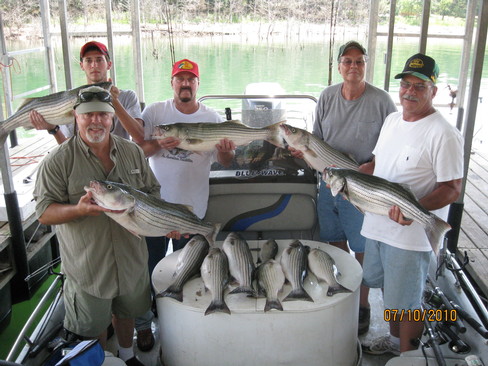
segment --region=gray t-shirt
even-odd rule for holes
[[[397,109],[392,99],[388,93],[368,83],[362,96],[355,100],[345,100],[341,92],[343,82],[328,87],[322,91],[316,109],[313,133],[322,139],[334,148],[352,157],[360,164],[372,160],[372,151],[376,144],[381,128],[386,117]]]

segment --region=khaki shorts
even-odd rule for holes
[[[64,285],[64,301],[66,312],[64,323],[64,327],[68,330],[78,335],[85,337],[97,337],[104,332],[111,322],[112,318],[112,314],[122,319],[135,318],[145,313],[150,309],[151,303],[151,297],[148,271],[144,271],[145,275],[141,276],[135,291],[129,294],[118,296],[112,299],[104,299],[93,296],[85,292],[73,281],[66,277]]]

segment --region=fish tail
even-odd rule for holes
[[[229,294],[246,293],[250,294],[252,297],[256,297],[256,293],[254,289],[252,287],[248,286],[240,286],[229,292]]]
[[[283,139],[280,133],[280,125],[287,121],[281,121],[266,127],[268,131],[268,135],[266,139],[268,142],[278,147],[284,148]]]
[[[337,284],[333,286],[329,286],[328,290],[327,291],[327,296],[333,296],[334,294],[341,293],[348,293],[353,292],[340,284]]]
[[[432,214],[428,222],[425,226],[425,231],[428,238],[430,245],[437,256],[439,248],[439,244],[443,239],[445,235],[451,228],[449,224],[437,216]]]
[[[173,285],[169,287],[166,290],[162,291],[156,295],[156,298],[163,297],[169,297],[181,302],[183,301],[183,293],[181,288]]]
[[[281,311],[283,311],[283,308],[279,300],[277,299],[273,299],[275,300],[267,300],[265,305],[264,312],[270,311],[271,309],[275,309]]]
[[[220,222],[219,223],[213,224],[213,230],[205,236],[210,245],[211,246],[213,246],[215,244],[216,240],[216,238],[220,230],[221,226]]]
[[[303,287],[301,287],[291,291],[283,300],[284,301],[302,300],[309,301],[313,302],[313,300]]]
[[[209,306],[206,310],[204,315],[208,315],[217,312],[221,312],[226,313],[230,315],[231,314],[230,310],[226,304],[224,300],[213,300]]]

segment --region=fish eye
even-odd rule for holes
[[[168,126],[163,126],[163,129],[167,131],[170,129]]]
[[[113,187],[112,185],[108,184],[107,187],[107,189],[111,190]]]
[[[291,127],[293,128],[291,128],[292,133],[296,133],[297,132],[296,128]]]

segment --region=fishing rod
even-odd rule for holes
[[[440,334],[433,328],[432,324],[426,316],[423,320],[425,327],[425,332],[428,338],[427,342],[422,344],[422,350],[424,353],[424,347],[429,346],[433,350],[435,358],[437,362],[438,366],[447,366],[446,362],[442,353],[440,346],[440,344],[443,340]],[[421,311],[423,315],[426,311],[423,302],[421,305]]]

